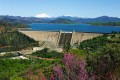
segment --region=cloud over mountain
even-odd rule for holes
[[[52,16],[50,16],[45,13],[42,13],[38,14],[34,17],[41,18],[50,18]]]

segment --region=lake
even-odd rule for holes
[[[120,32],[120,27],[110,26],[96,26],[85,24],[51,24],[43,23],[45,24],[41,23],[32,23],[34,24],[29,24],[30,27],[31,25],[32,30],[36,30],[47,31],[61,31],[59,30],[65,31],[69,31],[84,32],[89,32],[104,33],[112,33],[110,32],[115,31]]]

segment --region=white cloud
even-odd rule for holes
[[[45,13],[40,13],[42,14],[38,14],[34,17],[43,18],[50,18],[52,16],[50,16]]]

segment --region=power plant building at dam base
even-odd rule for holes
[[[83,41],[86,40],[91,39],[95,37],[103,35],[104,34],[98,33],[93,33],[79,32],[74,32],[76,31],[71,32],[59,31],[30,31],[32,30],[28,31],[30,30],[26,31],[28,30],[24,31],[25,30],[21,31],[23,30],[19,31],[20,32],[30,37],[31,38],[32,38],[37,41],[39,41],[40,46],[42,47],[55,48],[60,47],[67,43],[68,41],[71,45],[75,45],[78,44]]]

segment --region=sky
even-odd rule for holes
[[[102,16],[103,16],[120,17],[120,0],[0,0],[0,15],[6,15],[15,16],[32,17],[49,17],[66,16],[72,16],[77,17],[92,18]]]

